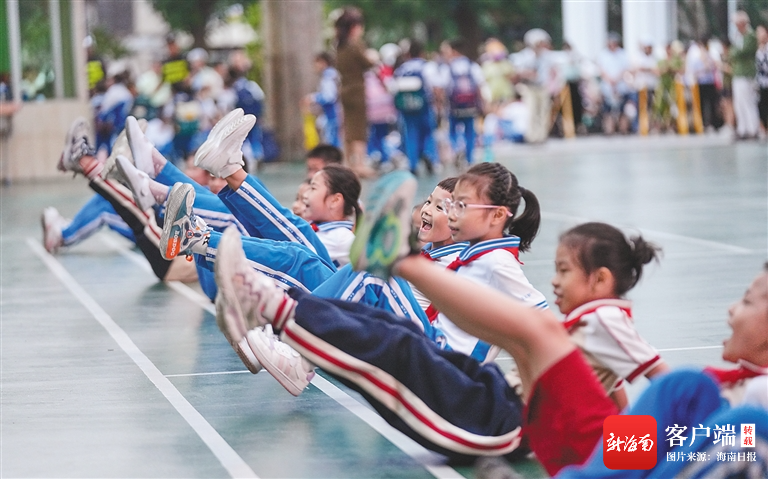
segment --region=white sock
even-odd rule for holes
[[[154,175],[151,175],[154,179],[163,169],[166,166],[167,160],[156,148],[153,148],[152,153],[152,158],[154,169]]]
[[[156,203],[160,205],[164,205],[167,200],[168,195],[170,190],[169,186],[162,184],[154,180],[150,179],[149,184],[150,191],[155,199]]]

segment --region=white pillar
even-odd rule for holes
[[[585,1],[581,0],[562,0],[563,39],[569,43],[575,51],[587,58],[595,60],[606,44],[607,38],[607,5],[606,0]]]
[[[666,45],[677,37],[676,2],[660,2],[629,0],[622,0],[623,38],[623,46],[629,56],[630,60],[636,59],[640,52],[640,42],[645,38],[653,40],[654,51],[657,56],[663,56]]]
[[[74,63],[76,97],[81,101],[87,102],[89,97],[86,69],[87,58],[85,49],[83,45],[86,34],[85,0],[73,0],[69,2],[71,7],[72,36],[71,40],[72,44]]]
[[[20,37],[19,5],[18,0],[6,0],[8,30],[9,42],[9,52],[11,63],[11,85],[15,102],[21,102],[22,97],[21,92],[21,84],[22,74]]]
[[[737,0],[727,0],[728,26],[728,33],[729,39],[733,44],[739,37],[740,39],[740,34],[736,28],[735,24],[733,23],[733,19],[734,15],[737,10]]]
[[[60,6],[59,0],[49,0],[48,3],[50,24],[51,28],[51,51],[53,60],[54,80],[54,86],[55,98],[60,99],[64,97],[64,78],[61,23]]]

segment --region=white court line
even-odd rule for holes
[[[378,432],[404,453],[420,464],[435,477],[441,479],[463,479],[464,477],[452,468],[448,466],[437,464],[442,460],[440,455],[428,450],[388,424],[377,414],[319,375],[315,375],[312,382],[317,388],[361,419],[372,428]],[[101,234],[101,240],[119,253],[151,273],[151,268],[145,258],[141,255],[120,245],[118,241]],[[206,297],[180,282],[168,282],[173,289],[189,298],[198,298],[196,302],[215,315],[215,308]],[[232,374],[250,371],[234,371],[215,373],[195,373],[187,375]],[[165,377],[178,377],[186,375],[169,375]]]
[[[692,237],[659,231],[631,226],[624,226],[616,224],[619,228],[628,229],[635,228],[647,234],[651,235],[699,245],[740,254],[755,254],[757,251],[724,243]],[[557,213],[545,212],[541,213],[542,218],[554,220],[558,221],[583,223],[596,220],[583,217]]]
[[[441,464],[441,456],[426,449],[388,424],[383,418],[357,401],[335,385],[324,378],[316,374],[311,382],[315,386],[366,423],[406,454],[424,467],[434,476],[438,478],[463,479],[464,477],[452,468]]]
[[[196,373],[174,374],[169,374],[164,376],[168,378],[175,377],[183,377],[204,376],[217,375],[238,374],[242,374],[246,373],[251,374],[250,370],[239,370],[235,371],[224,371],[212,372]]]
[[[656,350],[660,352],[681,351],[699,350],[716,349],[720,349],[724,347],[721,345],[714,346],[710,346],[690,347],[672,348],[660,349]]]
[[[79,285],[58,260],[46,252],[36,239],[28,238],[26,242],[30,248],[59,280],[96,319],[120,347],[142,371],[198,435],[233,478],[245,477],[258,479],[257,475],[220,435],[186,399],[133,342],[123,329],[119,327],[103,308]]]

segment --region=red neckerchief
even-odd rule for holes
[[[519,247],[504,247],[502,248],[490,249],[479,252],[465,259],[457,258],[447,266],[447,270],[457,271],[460,268],[469,264],[483,256],[494,251],[500,250],[504,250],[512,253],[515,259],[519,261]],[[431,303],[425,312],[431,324],[433,322],[437,319],[439,312],[432,303]]]
[[[313,231],[318,232],[319,230],[319,228],[317,224],[313,222],[309,224],[310,225]]]
[[[739,367],[735,369],[722,369],[711,367],[706,367],[703,371],[715,379],[719,385],[728,386],[732,385],[742,380],[752,378],[763,375],[768,375],[768,368],[758,366],[744,360],[739,360]]]

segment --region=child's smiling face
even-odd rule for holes
[[[764,271],[755,278],[749,288],[740,300],[730,306],[728,313],[728,324],[732,331],[732,335],[723,342],[724,347],[722,355],[724,360],[734,362],[742,359],[761,366],[768,366],[768,271]]]

